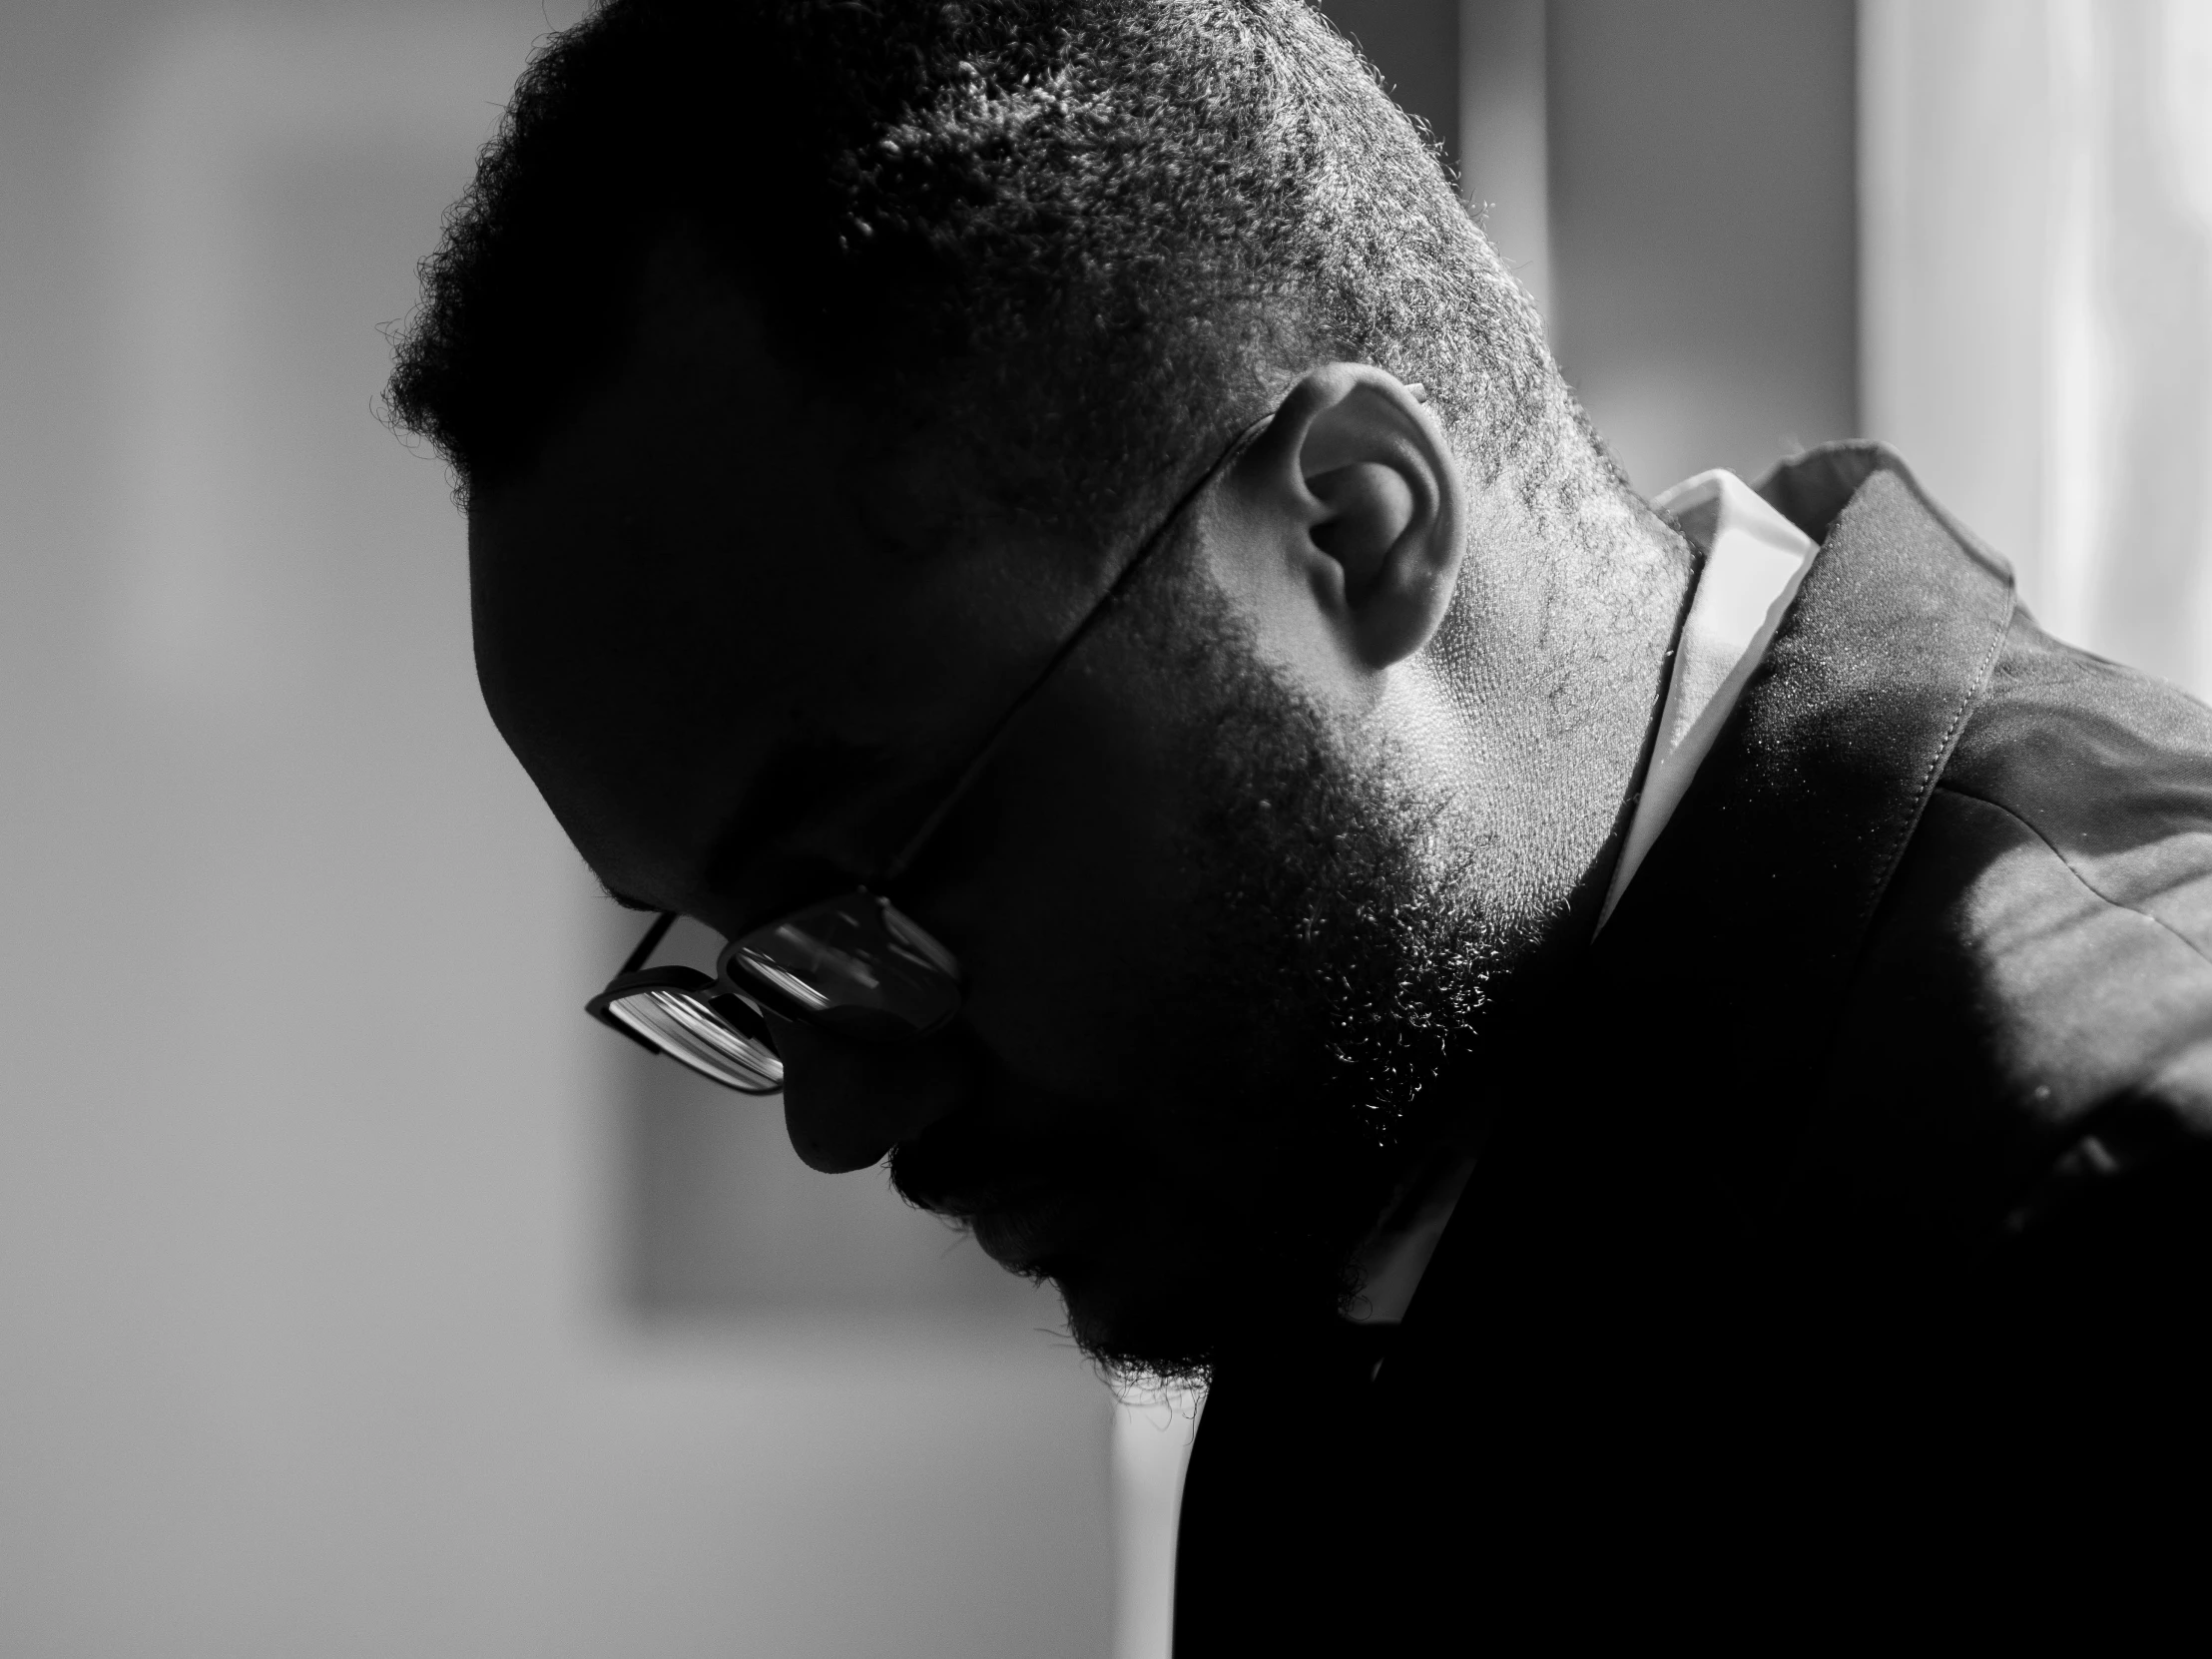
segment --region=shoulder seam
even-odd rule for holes
[[[1938,784],[1936,793],[1952,795],[1988,808],[2008,818],[2044,846],[2086,892],[2107,906],[2139,916],[2153,923],[2208,967],[2212,967],[2212,956],[2162,918],[2149,911],[2117,899],[2102,890],[2088,878],[2073,860],[2032,823],[2007,805],[1946,781]]]
[[[1938,745],[1923,773],[1916,789],[1914,805],[1886,849],[1879,870],[1860,911],[1862,928],[1879,906],[1930,802],[1943,785],[1942,780],[1968,719],[1985,694],[2004,645],[2010,636],[2018,604],[2007,566],[2001,572],[2004,589],[2004,615],[1999,625],[1992,630],[1973,676],[1952,711]],[[1905,474],[1908,484],[1919,494],[1917,481]]]

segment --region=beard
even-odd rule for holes
[[[1179,760],[1200,790],[1169,878],[1187,939],[1161,967],[1147,1049],[1189,1153],[1171,1173],[1107,1130],[1017,1146],[958,1116],[893,1151],[892,1184],[913,1203],[964,1219],[993,1257],[1060,1287],[1077,1345],[1115,1385],[1131,1391],[1204,1384],[1225,1351],[1337,1317],[1359,1290],[1355,1257],[1437,1134],[1469,1105],[1445,1074],[1477,1036],[1504,945],[1473,902],[1466,864],[1446,849],[1443,806],[1404,783],[1387,747],[1340,735],[1306,697],[1259,659],[1222,599],[1196,580],[1178,585],[1170,614],[1151,617],[1148,642],[1192,690]],[[1075,1211],[1111,1245],[1059,1254],[1031,1250],[1007,1215],[1040,1213],[1008,1196],[1050,1194],[1042,1209],[1063,1219]]]

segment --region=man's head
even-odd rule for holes
[[[1359,1237],[1467,1100],[1434,1082],[1588,883],[1641,742],[1654,656],[1639,622],[1669,591],[1644,521],[1581,426],[1525,302],[1458,205],[1431,151],[1345,44],[1299,0],[1019,0],[965,5],[616,0],[539,56],[436,257],[392,387],[394,412],[453,461],[469,511],[480,674],[495,720],[607,885],[733,933],[878,870],[1233,434],[1260,425],[1167,533],[1125,597],[1045,684],[894,896],[961,959],[963,1013],[929,1040],[875,1047],[782,1026],[794,1144],[818,1167],[859,1167],[889,1154],[902,1191],[968,1221],[1001,1261],[1060,1283],[1078,1335],[1107,1357],[1170,1370],[1200,1366],[1242,1322],[1333,1307]]]

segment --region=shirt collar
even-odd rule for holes
[[[1675,519],[1687,539],[1704,555],[1702,572],[1676,650],[1651,758],[1598,923],[1600,930],[1676,808],[1771,642],[1818,551],[1815,542],[1730,471],[1715,469],[1697,475],[1654,498],[1653,508]]]

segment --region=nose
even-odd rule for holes
[[[953,1113],[969,1090],[970,1068],[947,1035],[896,1043],[858,1041],[769,1015],[785,1066],[784,1098],[787,1129],[796,1153],[812,1168],[829,1174],[854,1170],[876,1164],[896,1145]]]

